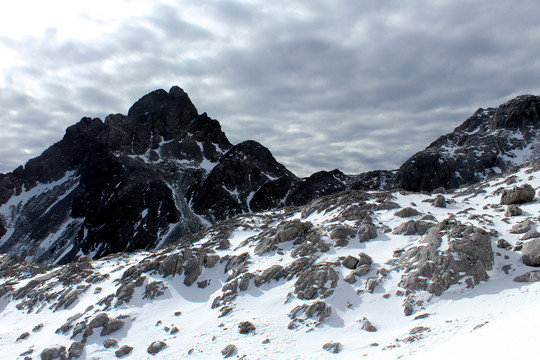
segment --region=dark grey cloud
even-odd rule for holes
[[[429,2],[407,0],[396,2],[332,1],[220,1],[182,0],[174,4],[157,2],[146,13],[126,16],[120,13],[113,24],[87,16],[83,23],[94,21],[108,30],[84,40],[66,36],[61,24],[52,24],[41,32],[18,36],[7,34],[0,35],[0,50],[10,51],[14,60],[0,66],[0,106],[5,109],[0,116],[0,171],[9,171],[62,137],[65,128],[84,116],[105,116],[109,113],[126,112],[132,103],[149,91],[178,84],[186,90],[199,110],[219,120],[233,143],[253,138],[268,147],[280,161],[300,175],[337,168],[349,173],[393,168],[443,134],[453,130],[479,107],[495,106],[521,93],[540,93],[540,24],[537,20],[540,3],[530,0],[514,2],[500,0],[471,2],[461,0]]]

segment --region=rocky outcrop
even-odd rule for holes
[[[523,186],[515,187],[508,189],[502,190],[500,204],[503,205],[508,205],[525,203],[533,201],[535,196],[535,191],[533,187],[528,184],[524,184]]]
[[[440,187],[448,189],[456,188],[461,185],[474,183],[484,179],[488,176],[497,174],[507,170],[520,161],[517,153],[535,142],[540,128],[540,97],[529,95],[524,95],[511,100],[497,108],[479,109],[469,118],[451,133],[440,137],[425,149],[415,154],[400,167],[395,176],[394,185],[411,191],[431,191]]]
[[[540,239],[536,238],[528,241],[524,243],[522,251],[522,260],[523,264],[530,266],[536,267],[540,267]]]

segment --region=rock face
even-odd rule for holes
[[[455,188],[461,185],[474,183],[484,179],[488,176],[500,173],[519,163],[520,159],[517,153],[521,150],[527,150],[537,139],[538,132],[540,128],[540,97],[529,95],[524,95],[511,100],[497,108],[479,109],[468,119],[451,133],[440,137],[426,148],[413,156],[402,165],[397,172],[394,181],[396,186],[412,191],[431,191],[440,187],[449,188]]]
[[[1,252],[20,255],[41,261],[67,263],[81,253],[97,258],[111,253],[150,248],[166,244],[203,227],[200,219],[193,211],[205,216],[209,221],[220,220],[251,210],[247,200],[255,199],[254,208],[274,207],[279,204],[264,201],[265,196],[253,196],[266,184],[277,179],[289,182],[296,182],[296,177],[274,159],[268,150],[256,142],[248,141],[233,147],[217,122],[204,114],[199,114],[186,93],[176,86],[169,91],[157,90],[143,97],[132,106],[127,115],[111,114],[105,120],[85,118],[67,129],[63,139],[26,164],[7,174],[0,174],[0,220]]]
[[[37,157],[7,174],[0,174],[0,252],[43,262],[68,263],[82,254],[97,258],[113,253],[165,246],[203,228],[206,221],[212,223],[228,219],[239,214],[291,206],[299,206],[338,192],[356,190],[380,190],[398,188],[429,191],[443,187],[448,189],[475,182],[505,170],[523,159],[517,153],[530,153],[540,130],[540,98],[531,95],[521,96],[494,109],[480,109],[451,133],[441,137],[424,150],[416,154],[395,171],[372,171],[357,175],[347,175],[338,170],[321,171],[300,180],[276,160],[267,148],[254,141],[245,141],[236,145],[231,144],[221,129],[219,122],[199,113],[185,92],[175,85],[170,91],[156,90],[139,99],[126,114],[111,114],[103,120],[96,118],[84,118],[66,130],[64,137]],[[375,227],[357,233],[361,242],[377,236]],[[531,189],[522,189],[517,202],[530,201]],[[349,242],[348,238],[336,233],[338,246]],[[445,206],[444,198],[439,195],[433,205]],[[412,224],[402,231],[412,232]]]
[[[525,265],[536,267],[540,267],[540,239],[537,238],[524,243],[522,253],[522,260]]]

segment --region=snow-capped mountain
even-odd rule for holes
[[[321,197],[305,205],[239,215],[208,227],[160,249],[110,255],[94,261],[87,256],[67,265],[45,265],[3,255],[0,260],[0,354],[1,358],[174,359],[208,359],[227,358],[250,359],[429,359],[534,357],[537,353],[534,321],[540,314],[540,264],[539,201],[535,191],[540,187],[540,164],[538,160],[480,183],[441,194],[377,190],[368,191],[350,190]]]
[[[338,170],[318,172],[302,180],[276,161],[269,150],[257,142],[248,140],[236,145],[230,143],[216,120],[198,112],[186,93],[177,86],[168,91],[156,90],[139,99],[129,110],[127,115],[111,114],[105,120],[85,118],[67,129],[63,139],[26,164],[7,174],[0,174],[0,251],[12,255],[19,255],[26,259],[50,263],[67,263],[81,256],[97,258],[118,252],[158,248],[175,242],[208,226],[241,214],[304,205],[324,196],[348,190],[388,190],[398,188],[417,191],[430,191],[441,187],[449,189],[479,181],[524,162],[540,149],[538,142],[540,98],[530,95],[518,97],[495,109],[481,109],[450,134],[443,136],[407,161],[397,171],[379,170],[356,175],[347,175]]]
[[[279,178],[296,177],[276,161],[268,150],[253,141],[232,146],[218,123],[203,112],[200,116],[186,93],[177,86],[168,91],[158,90],[143,97],[132,106],[127,115],[117,114],[109,115],[105,120],[85,118],[67,129],[63,139],[46,150],[43,154],[8,174],[0,174],[0,251],[30,259],[54,263],[66,263],[82,255],[101,257],[111,253],[159,247],[201,229],[208,223],[249,211],[248,201],[265,182]]]

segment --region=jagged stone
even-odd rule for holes
[[[225,348],[221,350],[221,353],[224,358],[227,358],[233,356],[237,353],[237,348],[234,344],[230,344],[225,347]]]
[[[153,300],[159,297],[164,294],[167,288],[162,281],[154,281],[146,285],[145,291],[143,295],[143,299],[147,298],[151,300]]]
[[[106,336],[119,330],[126,324],[123,320],[116,318],[118,319],[109,320],[104,326],[101,332],[100,336]]]
[[[531,240],[524,243],[522,251],[522,262],[526,265],[536,267],[540,266],[540,238],[535,239]]]
[[[342,261],[342,266],[343,266],[349,269],[354,269],[356,268],[358,263],[358,259],[354,257],[349,255]]]
[[[301,273],[295,283],[295,292],[298,298],[307,300],[314,299],[319,296],[323,298],[330,296],[335,291],[333,290],[338,284],[339,276],[335,270],[327,265],[323,264],[313,266]]]
[[[505,211],[504,215],[507,217],[509,217],[518,216],[522,214],[522,210],[517,205],[513,204],[512,205],[508,205]]]
[[[342,345],[338,342],[330,342],[323,345],[323,349],[331,353],[340,353],[342,350]]]
[[[446,198],[442,195],[437,195],[437,196],[433,202],[432,205],[435,207],[442,208],[446,208],[446,204],[447,204]]]
[[[369,223],[363,223],[360,227],[358,231],[358,237],[360,242],[366,242],[377,237],[377,229],[374,224],[367,222]]]
[[[192,257],[185,262],[184,269],[184,275],[185,273],[184,284],[190,286],[195,283],[197,279],[198,279],[202,272],[203,266],[203,258],[199,257]]]
[[[260,275],[256,275],[254,280],[255,286],[259,287],[260,286],[273,280],[279,280],[288,276],[288,271],[279,265],[273,265],[268,269],[264,270]]]
[[[66,348],[67,347],[63,346],[58,345],[56,346],[50,347],[43,350],[40,356],[42,360],[53,360],[58,359],[65,360],[67,359]]]
[[[344,239],[348,239],[354,236],[356,232],[355,233],[354,229],[348,226],[344,225],[338,225],[332,230],[330,234],[330,238],[335,240]]]
[[[527,240],[536,238],[540,238],[540,233],[536,230],[532,229],[528,231],[520,237],[520,240]]]
[[[518,204],[530,202],[534,200],[535,195],[535,191],[530,184],[525,184],[519,187],[514,187],[510,189],[506,189],[502,191],[501,196],[500,204],[503,205]]]
[[[243,321],[245,322],[241,322],[238,326],[240,335],[241,334],[248,334],[254,331],[256,328],[252,323],[248,321]]]
[[[79,358],[83,355],[85,348],[85,344],[81,342],[73,342],[69,348],[68,353],[68,359],[75,359]]]
[[[369,332],[376,332],[377,330],[377,328],[365,317],[361,320],[358,321],[361,323],[361,328],[366,331]]]
[[[530,220],[524,220],[513,226],[509,232],[515,234],[523,234],[531,230],[531,228],[533,224]]]
[[[99,314],[91,320],[88,326],[93,329],[94,328],[96,328],[104,326],[109,320],[107,313],[101,313]]]

